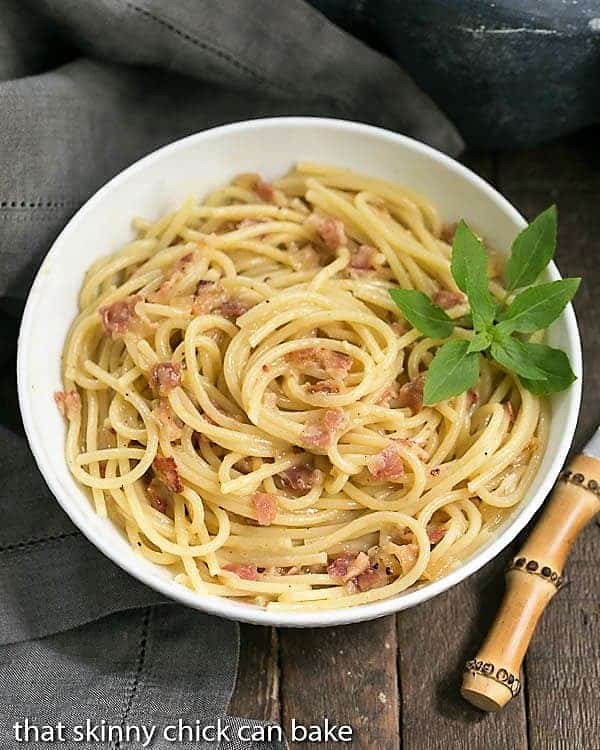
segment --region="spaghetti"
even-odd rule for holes
[[[89,269],[79,296],[80,312],[69,333],[63,360],[64,391],[55,396],[68,422],[66,457],[72,474],[89,492],[97,513],[117,522],[141,556],[172,571],[176,581],[202,594],[241,598],[271,609],[319,609],[351,606],[382,599],[445,574],[487,539],[510,509],[521,500],[539,465],[547,424],[545,405],[493,362],[482,358],[478,388],[432,407],[422,404],[423,377],[440,341],[426,338],[402,319],[387,290],[394,286],[418,289],[433,297],[458,323],[469,311],[450,274],[451,228],[442,224],[434,208],[419,195],[389,183],[319,164],[300,163],[294,171],[271,184],[250,173],[208,196],[202,205],[192,198],[156,222],[135,219],[136,239]],[[497,268],[490,269],[490,290],[499,297],[503,292]],[[459,325],[452,336],[470,338],[472,331]]]

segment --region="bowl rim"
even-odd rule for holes
[[[191,144],[225,136],[234,136],[241,131],[257,129],[318,127],[335,131],[350,131],[379,138],[429,157],[451,170],[461,179],[468,181],[512,218],[515,223],[524,227],[527,223],[515,207],[494,188],[467,167],[434,148],[407,136],[381,128],[351,121],[317,117],[269,117],[241,121],[208,129],[177,140],[153,151],[114,176],[89,198],[70,219],[54,241],[38,270],[27,298],[18,338],[17,375],[19,405],[27,438],[38,467],[56,500],[85,537],[108,558],[135,578],[171,600],[211,614],[242,622],[281,627],[326,627],[365,621],[395,613],[426,601],[458,584],[494,558],[514,540],[541,506],[549,493],[570,449],[578,418],[582,386],[582,359],[580,337],[573,307],[569,304],[563,314],[567,337],[572,345],[572,367],[578,378],[568,391],[568,415],[550,467],[537,493],[524,504],[509,524],[482,549],[474,552],[470,559],[438,580],[405,592],[401,596],[346,608],[317,611],[270,611],[251,604],[236,602],[224,597],[202,596],[171,580],[160,577],[148,561],[137,567],[133,560],[125,559],[111,546],[110,541],[92,527],[85,515],[80,500],[76,500],[54,471],[51,460],[46,458],[42,440],[37,431],[31,402],[28,369],[30,331],[33,323],[37,299],[43,293],[45,268],[60,253],[63,240],[75,226],[80,225],[113,188],[143,170],[149,164],[186,148]],[[561,277],[552,261],[547,271],[553,280]]]

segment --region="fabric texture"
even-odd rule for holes
[[[15,360],[19,319],[37,267],[65,222],[98,187],[136,159],[167,142],[218,124],[260,116],[290,114],[325,115],[369,122],[406,133],[454,154],[463,147],[456,130],[397,64],[346,34],[301,0],[178,0],[0,0],[0,499],[0,645],[0,748],[14,747],[10,725],[25,718],[42,723],[78,723],[86,718],[117,724],[209,720],[224,716],[235,679],[238,644],[238,626],[172,605],[109,562],[77,531],[52,497],[36,467],[23,434],[16,397]],[[154,737],[152,747],[174,746]]]
[[[494,0],[490,3],[478,0],[307,0],[340,26],[397,61],[451,118],[470,147],[476,150],[494,151],[532,147],[597,123],[600,117],[597,90],[597,69],[600,50],[599,0]]]

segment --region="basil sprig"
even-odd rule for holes
[[[449,399],[476,385],[479,377],[480,355],[493,359],[504,368],[516,374],[525,388],[537,395],[546,395],[566,389],[575,379],[567,355],[562,351],[543,344],[531,343],[522,336],[544,329],[558,317],[577,291],[581,279],[573,278],[534,285],[535,281],[553,257],[556,247],[557,221],[556,207],[552,206],[537,217],[514,240],[506,270],[506,289],[513,298],[508,301],[495,299],[489,291],[488,254],[483,243],[463,220],[459,223],[453,241],[451,271],[457,286],[468,298],[473,331],[473,337],[452,339],[441,344],[428,369],[424,389],[424,404],[431,405]],[[391,288],[390,295],[406,319],[424,335],[442,341],[450,337],[457,323],[421,291]]]

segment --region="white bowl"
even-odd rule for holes
[[[492,246],[506,249],[526,223],[518,211],[482,179],[446,155],[409,138],[366,125],[321,118],[273,118],[223,126],[182,139],[143,158],[110,181],[76,213],[53,244],[32,285],[21,326],[18,351],[18,385],[20,405],[26,432],[36,461],[48,485],[76,526],[109,558],[138,579],[172,599],[198,609],[236,620],[279,626],[329,626],[375,618],[416,605],[448,589],[479,569],[509,544],[533,516],[550,491],[569,450],[577,420],[581,389],[581,379],[553,398],[549,443],[541,467],[527,495],[493,537],[460,566],[439,580],[382,601],[346,609],[315,612],[269,612],[250,604],[197,594],[175,583],[168,572],[138,556],[114,524],[97,516],[84,492],[72,478],[64,458],[65,427],[52,398],[54,391],[61,389],[60,362],[65,337],[76,312],[77,295],[88,267],[99,258],[113,252],[132,237],[131,220],[134,215],[155,218],[174,208],[191,192],[201,196],[241,172],[260,172],[269,178],[283,174],[298,159],[320,161],[346,167],[403,184],[423,193],[438,207],[444,220],[453,221],[462,217],[482,232]],[[549,342],[567,351],[576,375],[581,376],[580,339],[571,305],[549,331]],[[552,263],[545,275],[549,280],[561,278]]]

